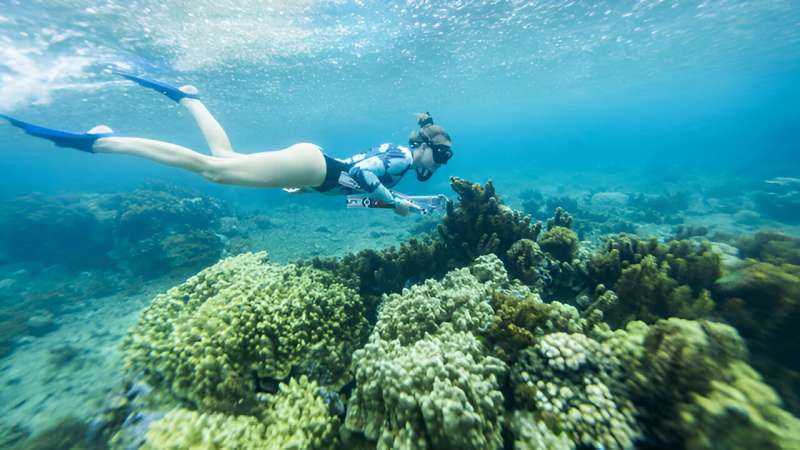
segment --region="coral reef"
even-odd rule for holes
[[[557,332],[545,335],[537,340],[536,344],[523,351],[519,360],[513,367],[512,378],[516,387],[516,405],[536,411],[538,417],[552,430],[561,430],[575,442],[596,448],[617,449],[630,449],[640,433],[634,418],[635,412],[623,389],[618,389],[612,375],[617,370],[613,367],[617,363],[610,349],[582,334]]]
[[[173,411],[152,426],[146,440],[148,448],[238,448],[521,449],[742,448],[798,449],[798,419],[783,409],[779,397],[747,362],[767,367],[760,354],[774,352],[768,362],[786,367],[797,350],[789,332],[795,328],[798,278],[791,239],[764,234],[742,244],[741,255],[753,258],[731,266],[722,278],[720,258],[709,244],[684,240],[665,243],[622,235],[613,237],[591,258],[571,227],[580,223],[559,208],[543,234],[541,225],[502,204],[490,182],[483,186],[455,178],[450,181],[461,201],[448,205],[448,214],[434,234],[404,242],[398,247],[293,265],[271,264],[264,254],[246,254],[223,260],[156,298],[124,341],[129,370],[142,375]],[[735,324],[758,354],[748,355],[743,339],[731,325],[703,320],[711,316]],[[367,340],[367,318],[375,323]]]
[[[555,208],[554,216],[547,220],[547,230],[550,231],[556,227],[560,227],[568,229],[572,227],[573,222],[573,218],[566,210],[559,206]]]
[[[673,193],[655,194],[647,194],[639,193],[631,195],[628,200],[628,205],[631,209],[631,218],[638,222],[663,223],[678,223],[682,220],[678,215],[688,209],[690,197],[687,192],[671,192]]]
[[[750,259],[718,280],[715,290],[715,297],[719,299],[718,314],[737,328],[753,352],[753,363],[781,393],[791,412],[800,413],[800,363],[795,356],[800,353],[800,341],[796,336],[796,331],[800,325],[800,265],[788,264],[775,264]],[[774,253],[760,251],[756,253],[765,259],[777,262],[785,260],[785,256],[778,256]],[[787,247],[778,247],[778,255],[785,255]]]
[[[714,309],[714,303],[708,290],[702,290],[696,297],[688,285],[680,285],[679,282],[669,276],[670,266],[665,262],[658,264],[655,256],[647,255],[641,262],[623,270],[621,276],[614,286],[614,291],[618,297],[617,301],[604,310],[606,320],[611,324],[620,325],[632,320],[642,320],[646,322],[653,322],[659,318],[673,317],[698,318],[707,316]]]
[[[501,262],[492,254],[477,258],[472,267],[459,269],[450,272],[440,281],[430,279],[406,289],[400,294],[393,294],[385,296],[374,331],[387,340],[398,339],[403,346],[423,338],[427,334],[434,334],[440,325],[446,322],[451,324],[455,331],[481,332],[488,328],[493,318],[493,309],[485,300],[495,288],[510,286],[509,281]],[[492,277],[487,279],[479,279],[479,276]]]
[[[115,265],[131,269],[132,274],[163,274],[165,270],[183,267],[196,270],[219,257],[222,247],[220,239],[209,239],[201,233],[212,236],[226,210],[222,203],[212,198],[165,185],[149,185],[131,192],[108,194],[52,195],[32,194],[4,202],[0,219],[0,250],[15,261],[31,260],[46,264],[59,264],[73,270],[97,269]],[[181,257],[189,256],[188,262],[168,255],[163,255],[165,251],[178,251]],[[198,238],[203,238],[204,245],[198,245]]]
[[[795,224],[800,223],[800,179],[796,178],[780,177],[765,181],[764,190],[756,193],[754,197],[755,203],[759,211],[765,216],[775,220],[791,224]]]
[[[750,236],[743,236],[738,239],[736,243],[741,257],[755,259],[775,265],[787,264],[800,265],[800,239],[786,235],[780,232],[774,231],[762,231]]]
[[[424,284],[386,298],[384,307],[367,345],[353,355],[356,387],[348,404],[346,427],[376,441],[379,449],[415,449],[436,448],[469,449],[498,448],[502,446],[501,428],[504,399],[500,389],[500,380],[506,372],[506,365],[501,361],[485,354],[485,349],[474,334],[486,330],[492,319],[492,309],[484,300],[490,290],[510,287],[500,262],[493,254],[479,258],[471,269],[476,275],[465,268],[449,273],[441,283],[429,279]]]
[[[747,354],[744,344],[735,329],[725,324],[671,318],[659,321],[649,328],[640,323],[630,323],[627,331],[620,330],[607,337],[607,345],[622,363],[620,378],[625,380],[647,441],[657,444],[657,448],[685,448],[700,449],[723,448],[764,448],[787,449],[796,448],[800,435],[800,421],[781,409],[774,393],[746,363]],[[731,440],[731,426],[739,429],[735,432],[743,441]]]
[[[108,263],[107,253],[114,246],[110,228],[97,217],[85,200],[77,196],[48,196],[41,194],[30,194],[3,203],[0,209],[0,248],[12,261],[36,261],[46,264],[61,264],[73,270],[81,270],[101,267]]]
[[[380,251],[368,250],[348,255],[341,259],[315,259],[308,264],[331,272],[357,289],[365,300],[371,319],[383,294],[398,291],[412,283],[432,277],[441,277],[449,270],[468,265],[479,256],[492,253],[498,255],[512,272],[513,277],[520,278],[530,274],[531,266],[519,266],[519,253],[510,251],[512,246],[521,240],[536,241],[541,230],[541,223],[531,223],[531,218],[505,206],[495,192],[493,184],[489,180],[484,187],[453,176],[450,181],[452,189],[460,196],[458,205],[448,202],[447,214],[434,235],[411,239],[399,246]],[[515,273],[519,269],[526,273]]]
[[[180,448],[227,449],[317,449],[321,450],[335,447],[338,419],[328,413],[328,406],[318,394],[318,386],[303,376],[299,380],[291,379],[289,383],[280,385],[280,392],[276,395],[266,395],[265,410],[260,416],[232,416],[221,413],[204,413],[183,409],[172,410],[162,419],[154,423],[147,433],[142,450],[156,450]]]
[[[151,185],[131,192],[112,195],[99,202],[99,207],[106,210],[105,214],[112,217],[111,223],[114,247],[110,254],[116,263],[133,274],[147,277],[178,269],[197,269],[216,261],[222,254],[224,243],[216,234],[223,216],[227,215],[227,210],[221,202],[209,197],[167,186]]]
[[[554,450],[574,450],[575,446],[571,440],[563,433],[557,435],[550,430],[543,422],[536,420],[534,413],[527,411],[515,411],[510,421],[510,426],[514,435],[514,450],[539,450],[543,449]]]
[[[511,246],[507,253],[506,258],[507,263],[512,272],[515,273],[518,279],[527,285],[542,287],[543,281],[543,274],[541,268],[545,260],[545,256],[540,247],[537,243],[529,239],[520,239]]]
[[[550,255],[559,261],[566,262],[572,261],[576,255],[578,245],[577,236],[573,231],[568,228],[561,226],[554,226],[544,233],[539,244],[542,250]]]
[[[356,289],[364,300],[369,318],[373,320],[384,293],[397,292],[413,282],[422,279],[441,276],[447,271],[446,255],[444,247],[433,237],[424,237],[420,239],[413,238],[397,247],[391,247],[382,251],[364,250],[354,254],[349,254],[341,258],[315,259],[306,264],[313,267],[331,272],[341,281]]]
[[[770,387],[762,383],[760,376],[744,362],[733,362],[727,371],[725,381],[715,380],[711,382],[711,390],[706,394],[693,394],[692,400],[679,408],[678,417],[683,421],[681,430],[684,434],[687,450],[715,448],[722,450],[732,450],[744,448],[773,449],[800,449],[800,421],[782,409],[780,399]]]
[[[587,320],[581,317],[577,309],[571,306],[556,302],[545,303],[534,293],[522,296],[497,291],[492,293],[491,304],[494,310],[494,317],[491,325],[485,334],[487,346],[493,350],[494,354],[509,364],[513,364],[516,360],[520,351],[531,346],[542,336],[548,333],[559,331],[571,333],[581,333],[589,328]]]
[[[377,449],[498,449],[502,447],[501,422],[504,400],[498,383],[507,368],[500,360],[484,355],[480,342],[469,332],[456,332],[450,323],[444,323],[434,335],[429,334],[417,341],[404,346],[399,340],[385,340],[375,332],[366,346],[354,354],[353,363],[355,368],[356,388],[348,404],[346,426],[377,442]]]
[[[15,340],[27,334],[41,335],[55,327],[54,321],[39,320],[47,315],[58,316],[61,311],[80,300],[100,297],[123,291],[140,289],[143,279],[172,274],[189,274],[215,262],[222,255],[225,245],[224,237],[217,233],[220,217],[228,211],[220,202],[206,196],[162,185],[150,185],[130,192],[99,194],[45,195],[31,194],[3,202],[0,214],[0,262],[14,268],[13,275],[0,281],[0,323],[10,322],[0,333],[0,355],[13,350]],[[4,302],[7,293],[14,301]]]
[[[604,301],[600,309],[606,315],[605,319],[613,326],[621,326],[631,320],[642,320],[649,322],[668,317],[698,318],[707,317],[715,307],[710,292],[721,273],[720,257],[708,243],[696,244],[689,241],[673,241],[667,244],[661,244],[654,240],[643,241],[626,235],[619,235],[608,239],[604,250],[592,256],[587,266],[589,280],[605,287],[611,286],[618,298],[613,302]]]
[[[438,229],[442,241],[452,262],[450,268],[466,265],[478,256],[493,253],[503,259],[514,243],[521,239],[536,241],[541,230],[541,223],[531,223],[531,218],[503,204],[495,191],[494,186],[490,180],[483,187],[456,177],[451,177],[451,186],[459,197],[458,209],[452,203],[448,203],[447,214]]]
[[[364,340],[366,329],[362,305],[357,293],[340,284],[327,273],[309,267],[281,266],[268,263],[264,252],[228,258],[190,278],[187,282],[158,296],[144,312],[123,343],[127,365],[134,370],[143,370],[149,383],[190,404],[222,412],[246,413],[257,405],[256,397],[261,380],[283,379],[295,372],[304,373],[323,383],[336,385],[344,383],[351,353]]]

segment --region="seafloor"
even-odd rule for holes
[[[0,448],[393,448],[800,449],[800,331],[800,179],[782,178],[745,182],[686,173],[662,179],[575,172],[535,177],[511,174],[490,184],[439,180],[429,188],[448,192],[453,204],[444,215],[402,218],[384,210],[347,210],[300,196],[294,204],[257,208],[166,185],[145,185],[133,192],[36,194],[4,201],[0,223]]]

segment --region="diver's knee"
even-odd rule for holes
[[[207,161],[199,172],[201,176],[214,183],[221,184],[230,184],[230,177],[227,172],[228,172],[223,165],[215,161]]]

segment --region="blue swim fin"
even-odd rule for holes
[[[159,81],[143,78],[124,72],[114,71],[119,75],[136,83],[146,88],[152,89],[166,96],[177,103],[184,98],[198,98],[199,96],[196,91],[196,88],[191,87],[196,92],[184,92],[178,88]]]
[[[93,144],[97,139],[114,135],[113,132],[109,127],[96,127],[85,133],[78,133],[49,128],[44,127],[29,123],[6,115],[0,114],[0,119],[4,119],[14,126],[24,130],[27,134],[52,141],[56,146],[77,149],[85,152],[94,153]]]

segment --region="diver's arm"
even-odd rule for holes
[[[349,175],[358,183],[359,187],[369,194],[371,198],[377,199],[387,204],[392,205],[396,204],[396,199],[390,190],[383,185],[377,175],[371,170],[366,169],[357,164],[352,167],[349,171]]]

